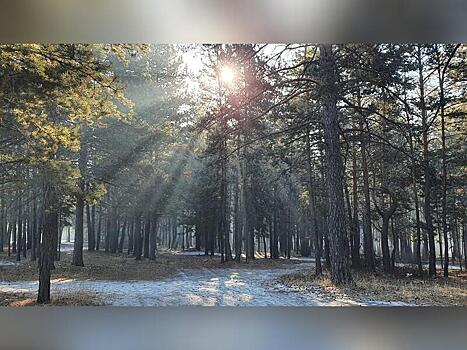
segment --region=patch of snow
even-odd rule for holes
[[[417,264],[411,263],[396,263],[396,266],[401,267],[411,267],[415,269],[417,268]],[[458,265],[452,265],[452,263],[450,263],[449,266],[449,270],[459,270],[462,268]],[[436,269],[439,271],[442,271],[442,267],[441,264],[437,263],[436,265]],[[422,265],[424,269],[428,269],[429,265],[430,264],[422,264]]]
[[[204,252],[205,251],[195,251],[189,250],[191,251],[172,251],[173,254],[187,256],[206,256]],[[315,258],[311,257],[293,256],[291,256],[289,260],[304,262],[308,262],[308,263],[312,262],[314,263],[315,262]],[[256,254],[255,258],[259,259],[263,259],[265,255],[262,255]],[[240,256],[245,260],[246,256],[243,252]],[[216,256],[220,256],[221,254],[217,252],[213,255]],[[287,258],[285,257],[280,257],[279,259],[287,260]],[[210,254],[207,256],[211,256]]]
[[[13,266],[17,265],[17,262],[1,259],[0,260],[0,266]]]
[[[62,242],[60,245],[60,251],[62,252],[66,252],[73,251],[74,249],[74,242]],[[83,250],[88,248],[86,243],[83,243]]]

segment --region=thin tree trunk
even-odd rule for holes
[[[83,257],[83,246],[84,214],[84,201],[80,195],[77,199],[76,207],[75,222],[75,229],[74,246],[72,262],[72,265],[77,266],[84,266]],[[80,184],[80,187],[84,189],[84,185]]]
[[[417,53],[418,63],[419,80],[420,102],[422,125],[423,153],[423,165],[425,181],[424,188],[424,212],[427,234],[428,234],[429,254],[429,276],[432,277],[436,275],[436,264],[435,247],[433,226],[432,222],[431,203],[431,186],[430,161],[428,133],[429,131],[428,121],[425,99],[423,67],[421,52],[421,47],[419,44]]]
[[[368,136],[362,133],[361,138],[361,157],[362,161],[363,183],[364,200],[363,211],[363,226],[364,248],[365,265],[370,271],[374,271],[375,269],[374,249],[373,244],[373,237],[371,219],[371,214],[369,182],[369,175],[367,159],[368,141]],[[363,129],[363,122],[361,126]]]
[[[38,229],[37,206],[37,202],[36,198],[33,199],[32,214],[32,235],[31,256],[31,261],[35,261],[37,257],[38,236]]]
[[[391,272],[391,265],[389,249],[389,222],[397,207],[397,202],[393,201],[389,209],[386,210],[380,209],[377,205],[375,200],[375,206],[382,218],[381,242],[381,246],[383,258],[383,270],[387,273]]]
[[[12,231],[12,226],[11,222],[10,222],[7,229],[8,245],[8,257],[12,256],[11,255],[11,249]]]
[[[14,254],[16,253],[17,249],[17,229],[16,218],[12,218],[10,222],[10,225],[12,225],[12,246],[11,253]],[[14,212],[14,209],[13,210]]]
[[[18,199],[18,203],[17,224],[17,249],[16,260],[19,261],[21,260],[22,244],[22,234],[23,230],[22,221],[22,192],[20,192]]]
[[[447,167],[446,144],[445,117],[445,109],[444,86],[444,81],[443,76],[439,70],[440,103],[441,129],[441,135],[442,147],[441,151],[442,155],[442,227],[444,242],[446,243],[444,247],[444,259],[443,274],[446,279],[449,274],[449,254],[448,241],[447,214]]]
[[[146,215],[146,218],[144,228],[144,250],[143,257],[145,258],[149,258],[150,242],[149,243],[151,228],[151,217],[149,211]]]
[[[119,253],[123,253],[124,242],[125,240],[125,235],[127,227],[127,220],[128,222],[126,215],[124,219],[124,220],[120,237],[120,239],[118,247],[118,251]]]
[[[85,124],[81,128],[81,145],[78,164],[80,172],[80,177],[78,181],[78,186],[79,192],[76,199],[75,228],[74,250],[73,251],[72,265],[77,266],[84,266],[83,257],[83,247],[84,225],[84,196],[86,187],[85,176],[87,169],[87,163],[88,151],[85,136]]]
[[[99,251],[100,247],[101,240],[102,226],[102,208],[103,207],[99,206],[99,214],[97,227],[96,240],[96,250]]]
[[[129,228],[128,245],[127,254],[130,255],[134,250],[134,237],[135,221],[133,215],[130,220],[131,220],[131,225]]]
[[[5,234],[4,223],[6,219],[5,214],[5,208],[3,195],[4,194],[0,195],[0,252],[3,252],[4,250],[4,238]]]
[[[464,255],[464,266],[467,271],[467,221],[464,221],[462,227],[463,225],[463,237]]]
[[[136,260],[141,260],[142,256],[142,239],[143,241],[141,226],[141,213],[137,213],[135,217],[135,230],[134,234],[135,240],[135,256]]]
[[[315,242],[315,274],[318,276],[322,274],[321,255],[321,235],[319,231],[317,213],[316,192],[317,188],[314,184],[313,171],[313,165],[311,157],[311,146],[309,133],[310,131],[308,127],[306,137],[307,158],[308,166],[308,182],[310,201],[310,212],[312,216],[314,238]]]
[[[153,217],[153,221],[151,226],[150,239],[149,244],[150,242],[149,253],[149,259],[152,260],[156,260],[156,241],[157,237],[158,221],[158,217],[159,216],[155,215]]]
[[[94,251],[95,249],[95,230],[93,216],[93,212],[95,215],[95,210],[93,205],[92,207],[92,211],[90,205],[86,205],[86,213],[87,223],[88,243],[88,251]]]
[[[421,277],[423,274],[423,269],[421,255],[421,236],[420,213],[419,202],[416,178],[416,166],[414,162],[412,162],[412,170],[411,168],[412,176],[412,180],[413,194],[415,207],[416,229],[416,247],[415,251],[416,261],[418,268],[418,272]],[[410,139],[411,152],[413,155],[414,149],[413,144],[412,137]]]
[[[353,235],[352,256],[352,264],[354,268],[360,268],[360,233],[358,213],[358,180],[357,176],[358,172],[356,149],[355,145],[353,143],[352,148],[352,188],[353,210],[353,215],[352,230]]]

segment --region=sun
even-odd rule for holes
[[[232,84],[235,79],[235,73],[233,69],[231,67],[227,66],[223,66],[220,71],[220,77],[222,81],[228,84]]]

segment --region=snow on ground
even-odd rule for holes
[[[348,305],[399,306],[409,304],[397,303],[371,302],[359,302],[343,297],[332,300],[322,293],[305,292],[292,289],[280,284],[276,280],[282,274],[289,273],[300,269],[311,268],[311,264],[303,263],[290,267],[275,269],[212,269],[182,270],[176,276],[158,281],[119,281],[87,280],[83,281],[73,280],[52,280],[52,296],[58,293],[63,294],[82,291],[93,293],[109,304],[119,306],[175,306],[192,305],[215,306],[344,306]],[[0,291],[9,292],[31,292],[35,293],[38,287],[38,282],[32,281],[21,281],[19,282],[0,282]]]
[[[202,251],[172,251],[173,254],[189,256],[203,256],[206,254]],[[297,261],[305,263],[315,263],[315,257],[291,256],[289,260]],[[396,263],[396,266],[401,267],[411,267],[416,269],[417,265],[410,263]],[[453,265],[450,262],[449,269],[452,270],[460,270],[460,265]],[[437,263],[437,270],[442,271],[441,264]],[[423,264],[424,269],[428,269],[429,264]],[[220,253],[215,253],[214,256],[220,256]],[[263,258],[263,255],[258,255],[257,258]],[[245,258],[245,254],[242,254],[242,258]],[[280,259],[286,259],[288,258],[282,257]],[[323,259],[322,264],[326,263]],[[73,248],[70,249],[73,250]]]
[[[60,245],[60,251],[63,252],[73,251],[74,247],[74,243],[72,242],[62,242]],[[83,244],[83,249],[87,249],[87,243]]]
[[[12,266],[17,265],[17,263],[13,261],[2,259],[0,259],[0,266]]]
[[[72,242],[62,242],[61,244],[60,251],[63,252],[68,252],[73,251],[74,247],[74,243]],[[18,264],[16,263],[18,262],[0,258],[0,267],[3,266],[13,266]],[[17,253],[13,254],[12,253],[13,259],[16,254]],[[85,245],[83,249],[86,249],[86,245]]]
[[[415,269],[417,268],[417,264],[411,263],[396,263],[396,266],[403,267],[410,267]],[[451,261],[449,264],[449,270],[461,270],[461,268],[458,264],[458,263],[455,265],[453,265]],[[443,270],[441,264],[439,263],[436,264],[436,268],[438,271],[442,271]],[[429,264],[426,263],[422,264],[422,265],[424,269],[428,269],[429,268]]]

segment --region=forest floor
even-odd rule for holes
[[[267,259],[256,259],[248,263],[232,261],[221,264],[218,256],[206,256],[201,252],[188,251],[184,252],[176,252],[164,250],[158,251],[157,258],[154,262],[144,258],[138,262],[133,256],[123,253],[109,254],[102,251],[91,252],[83,250],[84,267],[71,266],[72,254],[72,244],[62,244],[61,260],[54,262],[55,268],[52,272],[52,279],[62,280],[66,279],[83,280],[109,280],[114,281],[137,280],[157,280],[174,275],[180,270],[187,269],[221,269],[239,267],[246,269],[273,269],[286,265],[294,265],[302,262],[295,259],[290,260],[284,259],[275,260]],[[4,253],[0,253],[0,281],[26,281],[38,279],[37,261],[32,261],[28,258],[21,257],[21,261],[17,263],[15,254],[9,257]]]
[[[52,305],[81,305],[85,306],[104,305],[137,306],[219,305],[236,306],[335,306],[358,305],[391,306],[426,305],[466,305],[467,277],[459,273],[447,282],[409,279],[410,283],[400,283],[388,278],[367,276],[363,274],[356,274],[356,286],[347,289],[336,288],[325,278],[318,280],[312,278],[314,260],[306,258],[281,259],[277,260],[257,259],[248,263],[229,262],[221,264],[218,256],[210,257],[198,252],[181,252],[159,251],[156,261],[143,260],[139,262],[126,254],[107,254],[103,252],[84,252],[85,267],[71,267],[72,245],[64,244],[60,261],[55,262],[55,268],[52,272]],[[8,257],[2,252],[0,258],[0,306],[29,306],[35,304],[34,298],[38,285],[37,262],[31,262],[29,258],[16,262],[14,256]],[[427,298],[432,292],[433,298]]]
[[[329,294],[337,296],[345,295],[355,300],[373,301],[400,302],[421,306],[467,306],[467,273],[454,269],[450,271],[450,277],[446,279],[442,277],[432,278],[420,278],[416,277],[415,269],[405,267],[397,269],[395,275],[386,275],[382,273],[372,274],[361,271],[353,271],[354,284],[347,286],[336,286],[330,279],[329,274],[325,272],[322,277],[316,277],[314,269],[304,272],[299,272],[282,275],[279,279],[281,283],[298,291]]]

